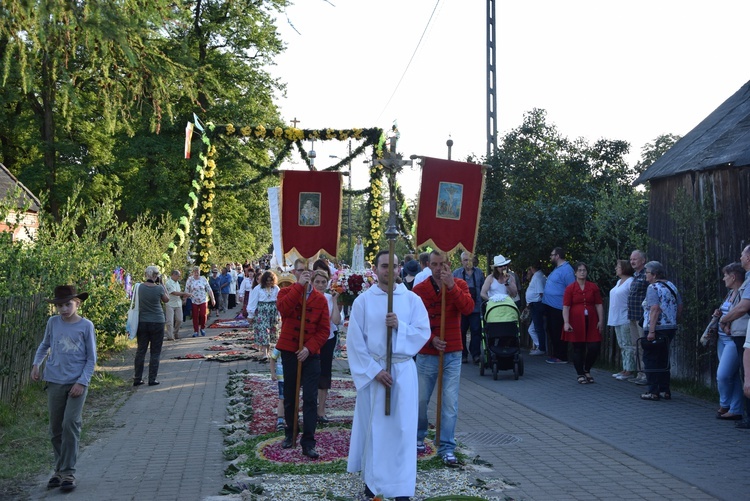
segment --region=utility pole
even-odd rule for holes
[[[497,83],[496,74],[496,35],[495,0],[487,0],[487,162],[496,153],[497,149],[498,136],[497,129],[497,104],[496,87]]]

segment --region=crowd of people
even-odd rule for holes
[[[248,319],[279,394],[277,430],[284,432],[283,449],[295,446],[298,423],[297,380],[302,391],[301,454],[317,460],[315,433],[317,423],[327,423],[326,402],[332,379],[332,364],[340,326],[348,316],[347,342],[348,362],[357,392],[347,470],[362,473],[368,498],[376,493],[403,501],[415,494],[417,454],[424,452],[429,420],[426,412],[437,385],[441,402],[435,440],[438,455],[447,466],[457,465],[455,431],[458,416],[459,386],[462,364],[480,364],[483,304],[502,300],[521,306],[522,282],[509,267],[511,260],[502,255],[493,256],[490,273],[486,278],[473,254],[462,252],[460,267],[452,271],[446,255],[438,251],[405,256],[403,261],[383,250],[374,259],[375,284],[356,297],[349,312],[342,311],[339,298],[329,285],[337,269],[327,258],[319,259],[310,267],[305,259],[295,260],[291,279],[270,269],[269,260],[213,266],[205,278],[195,266],[182,291],[180,270],[173,270],[164,282],[157,267],[147,266],[143,282],[134,287],[139,311],[133,385],[142,386],[146,354],[150,350],[147,385],[156,385],[163,340],[178,341],[184,312],[192,318],[193,337],[204,336],[209,304],[216,314],[239,307],[242,315]],[[586,262],[568,263],[563,248],[557,247],[550,252],[551,271],[547,276],[540,261],[525,269],[525,305],[532,356],[546,356],[548,364],[568,364],[570,352],[578,385],[595,383],[591,370],[598,358],[605,326],[610,326],[621,352],[622,370],[611,376],[646,387],[640,398],[647,401],[671,400],[669,347],[676,334],[682,309],[682,296],[660,262],[650,261],[641,249],[615,262],[606,318],[600,288],[590,279]],[[33,359],[32,379],[41,379],[40,366],[47,357],[44,378],[49,387],[50,427],[56,466],[48,488],[75,489],[75,469],[82,408],[97,355],[92,323],[76,314],[79,306],[89,295],[70,286],[58,286],[51,301],[58,308]],[[719,360],[717,378],[720,400],[716,418],[737,421],[738,428],[750,428],[750,383],[745,382],[745,371],[750,369],[750,345],[747,341],[750,306],[750,245],[742,250],[739,262],[727,264],[722,271],[727,292],[703,338],[716,343]]]

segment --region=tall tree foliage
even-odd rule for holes
[[[490,159],[483,205],[478,247],[480,253],[509,255],[514,261],[516,270],[521,270],[537,259],[546,262],[550,250],[557,246],[565,247],[568,258],[585,260],[592,265],[591,275],[607,282],[612,273],[615,259],[627,257],[628,249],[645,241],[646,225],[646,199],[630,185],[636,173],[624,160],[630,146],[624,141],[600,139],[591,145],[582,139],[572,141],[562,136],[554,125],[548,122],[545,110],[535,109],[525,114],[522,125],[505,135],[494,158]]]
[[[264,70],[283,48],[274,28],[274,14],[286,7],[286,0],[247,3],[218,0],[165,1],[75,2],[56,0],[48,2],[16,2],[0,5],[0,55],[4,91],[0,97],[0,152],[4,164],[35,193],[47,192],[49,212],[59,217],[59,207],[77,183],[83,183],[80,199],[93,204],[106,198],[115,200],[119,218],[131,222],[143,213],[183,215],[197,159],[183,160],[184,125],[196,112],[202,120],[240,125],[278,125],[278,114],[272,96],[284,88]],[[258,166],[267,165],[278,150],[277,145],[235,140],[219,150],[217,185],[226,188],[217,192],[215,245],[222,255],[234,252],[244,256],[264,252],[270,242],[264,189],[277,181],[272,177],[258,179]]]
[[[177,58],[167,56],[163,50],[163,28],[172,23],[180,23],[180,11],[164,0],[111,2],[100,0],[77,2],[63,0],[7,2],[0,8],[0,57],[3,62],[2,82],[5,89],[9,84],[14,87],[3,103],[6,112],[25,119],[25,131],[9,131],[7,150],[12,151],[34,151],[25,165],[15,165],[6,158],[6,165],[34,190],[46,189],[49,193],[49,207],[56,217],[60,204],[76,183],[83,182],[112,193],[118,192],[109,181],[96,176],[100,174],[97,168],[108,163],[112,157],[105,136],[123,130],[133,134],[133,125],[142,117],[146,117],[152,131],[157,131],[163,118],[172,114],[172,103],[182,95],[193,95],[192,74]]]

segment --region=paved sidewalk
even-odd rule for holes
[[[203,349],[212,344],[211,337],[230,329],[206,329],[207,337],[192,338],[192,320],[187,320],[182,327],[178,342],[164,341],[157,386],[140,385],[114,417],[115,428],[81,450],[77,466],[77,489],[68,495],[57,489],[46,491],[47,475],[40,477],[40,486],[30,494],[32,499],[72,499],[86,501],[165,500],[199,500],[216,495],[227,480],[222,476],[226,463],[223,459],[223,436],[218,427],[224,423],[227,402],[225,392],[228,372],[259,365],[248,361],[224,362],[200,360],[177,360],[173,358],[190,353],[209,354]],[[126,357],[127,364],[111,371],[132,382],[132,357]],[[239,310],[235,309],[232,313],[221,314],[221,318],[233,318]],[[206,324],[210,325],[216,320],[213,315]]]
[[[498,382],[489,375],[480,378],[477,366],[463,364],[457,437],[467,453],[493,464],[475,475],[493,484],[499,479],[509,486],[501,493],[487,492],[509,500],[731,500],[748,499],[750,477],[744,476],[744,467],[750,463],[750,433],[713,418],[718,405],[674,393],[672,401],[649,402],[638,399],[643,387],[615,380],[608,372],[593,370],[596,384],[578,385],[572,365],[545,365],[543,357],[525,356],[526,371],[519,381],[513,381],[512,371],[501,371]],[[202,351],[211,342],[207,338],[187,338],[165,343],[157,387],[140,386],[115,415],[116,428],[82,450],[78,465],[78,488],[69,495],[45,490],[47,475],[39,478],[39,485],[30,495],[31,499],[56,499],[66,495],[68,499],[97,501],[144,500],[170,500],[203,501],[215,496],[224,483],[223,436],[218,429],[226,414],[225,386],[229,370],[267,371],[267,366],[251,361],[222,363],[197,360],[173,360],[174,356]],[[120,374],[130,379],[133,367],[123,366]],[[336,361],[337,368],[345,369],[346,361]],[[193,332],[188,322],[181,334]],[[208,336],[218,334],[222,329],[208,331]]]

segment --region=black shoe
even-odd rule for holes
[[[134,387],[139,386],[144,384],[146,383],[142,380],[136,380],[138,381],[134,381],[133,384]]]
[[[161,382],[155,380],[153,381],[148,382],[148,386],[153,386],[161,384],[159,383]]]
[[[315,448],[316,447],[311,447],[307,449],[303,449],[302,454],[312,459],[317,459],[321,456],[317,452]]]
[[[319,423],[326,424],[330,422],[330,420],[325,416],[317,416],[317,422]]]
[[[282,448],[284,449],[288,449],[293,447],[293,441],[291,437],[286,437],[282,443]]]
[[[741,429],[750,429],[750,421],[744,420],[737,422],[735,425],[736,428]]]
[[[395,501],[410,501],[410,498],[407,496],[399,496],[395,498]]]
[[[365,487],[364,493],[367,498],[372,498],[375,496],[374,494],[366,484]]]

